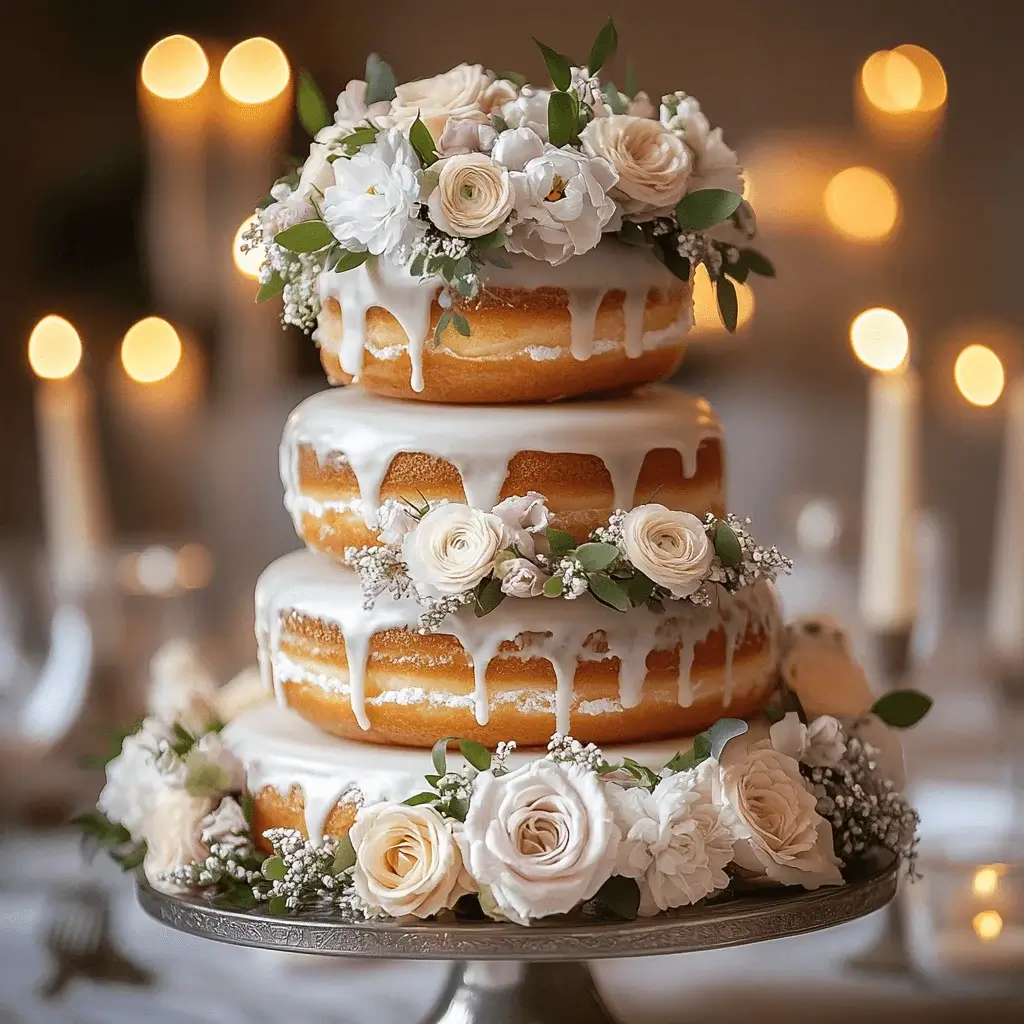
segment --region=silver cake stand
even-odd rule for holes
[[[837,888],[735,897],[727,895],[705,905],[631,922],[579,918],[540,922],[529,927],[489,922],[345,921],[328,912],[305,912],[291,917],[274,917],[261,912],[225,910],[200,897],[167,896],[141,882],[138,891],[140,906],[152,917],[180,931],[225,942],[282,951],[338,956],[454,961],[444,991],[424,1024],[616,1024],[595,985],[586,960],[657,955],[709,950],[801,934],[842,924],[883,908],[895,895],[898,868],[895,864],[880,873]]]

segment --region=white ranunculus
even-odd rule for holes
[[[551,91],[524,85],[517,98],[505,104],[502,108],[502,117],[511,129],[525,128],[533,131],[545,142],[548,137],[548,108]]]
[[[581,902],[591,898],[610,876],[617,860],[620,833],[598,774],[540,758],[500,777],[488,771],[476,777],[473,797],[460,840],[465,863],[476,883],[487,888],[494,905],[504,917],[521,924],[554,914],[567,913]]]
[[[147,848],[143,866],[148,881],[155,889],[172,894],[181,893],[182,888],[163,878],[164,873],[176,868],[204,861],[209,852],[201,838],[201,824],[217,805],[218,801],[210,796],[195,796],[182,789],[164,788],[156,794],[150,806],[143,833]]]
[[[889,780],[897,792],[903,792],[906,787],[906,773],[902,745],[898,731],[889,726],[873,713],[868,713],[844,724],[850,736],[858,740],[865,746],[871,762],[875,765],[874,771],[879,777]]]
[[[221,796],[228,793],[239,792],[244,788],[246,776],[243,764],[223,742],[220,733],[212,732],[201,737],[184,758],[186,772],[185,787],[195,795]]]
[[[815,767],[834,767],[846,752],[846,746],[841,723],[832,716],[820,716],[804,726],[796,712],[787,712],[781,720],[772,724],[770,728],[771,745],[777,751],[805,764]]]
[[[378,511],[378,539],[383,543],[389,545],[396,545],[401,543],[404,537],[418,526],[419,519],[404,502],[388,500],[381,505]]]
[[[507,169],[497,164],[485,153],[469,153],[440,159],[435,166],[439,171],[436,188],[430,193],[427,206],[430,219],[442,232],[459,237],[476,238],[489,234],[506,221],[513,208],[513,195]]]
[[[525,558],[509,558],[499,563],[498,574],[501,580],[501,590],[506,595],[519,598],[529,598],[541,596],[544,585],[550,577],[541,570],[537,565]]]
[[[628,560],[657,584],[667,588],[675,598],[685,598],[695,593],[706,579],[714,554],[714,548],[702,521],[691,513],[671,510],[660,504],[647,504],[636,507],[625,516],[622,525],[622,546]]]
[[[402,557],[407,566],[409,575],[421,593],[456,595],[470,590],[492,571],[499,553],[508,546],[508,534],[500,517],[459,503],[446,503],[432,509],[423,516],[416,528],[405,536],[402,543]]]
[[[543,148],[540,153],[526,160],[520,170],[510,170],[510,178],[515,195],[513,225],[506,247],[556,265],[592,249],[599,243],[605,227],[619,213],[608,193],[618,179],[609,162],[567,148],[559,149],[526,134],[531,129],[519,128],[517,137],[507,147],[519,157],[531,146],[535,153],[538,142]],[[502,143],[506,133],[501,133],[493,155],[495,159],[511,159]]]
[[[369,905],[392,917],[412,916],[426,918],[452,907],[461,896],[475,890],[472,881],[464,869],[460,848],[444,818],[432,807],[379,803],[360,809],[348,835],[357,854],[353,879],[357,894]]]
[[[496,85],[493,75],[480,65],[470,65],[463,63],[449,71],[436,76],[398,85],[390,114],[399,128],[408,129],[418,115],[436,140],[440,137],[449,118],[465,117],[477,111],[489,113],[510,98],[512,88],[509,82]]]
[[[656,120],[625,114],[594,118],[579,135],[585,150],[592,156],[606,159],[617,172],[618,181],[611,193],[621,206],[623,212],[635,220],[644,220],[671,214],[686,191],[692,168],[690,151],[679,136]]]
[[[687,191],[711,188],[720,188],[740,194],[744,191],[742,170],[735,153],[724,142],[720,127],[712,130],[708,119],[701,109],[699,101],[682,91],[663,96],[660,111],[661,122],[681,137],[693,155],[693,171]]]
[[[218,720],[226,724],[245,713],[268,702],[273,699],[273,695],[264,682],[258,667],[250,666],[240,672],[216,692],[214,700],[214,707]]]
[[[150,713],[168,725],[178,723],[197,736],[205,732],[216,716],[213,707],[217,685],[209,671],[200,658],[195,645],[183,640],[172,640],[162,646],[151,659],[148,701]]]
[[[237,850],[250,845],[249,827],[242,808],[234,798],[229,796],[223,798],[217,807],[201,820],[199,828],[201,844],[211,848],[214,844],[220,844],[233,850]]]
[[[552,518],[544,496],[536,492],[530,491],[525,495],[506,498],[493,508],[492,512],[504,522],[510,532],[513,544],[517,551],[527,558],[533,558],[537,553],[548,554],[549,546],[545,534]]]
[[[746,756],[731,761],[721,769],[721,796],[734,812],[738,821],[735,863],[750,880],[802,886],[807,889],[842,884],[839,862],[834,853],[831,826],[817,812],[817,799],[801,775],[797,761],[772,749],[759,748],[748,751]]]
[[[367,82],[361,80],[351,80],[339,95],[334,120],[337,126],[349,132],[372,118],[378,118],[390,113],[391,101],[379,101],[367,106],[366,101]]]
[[[335,183],[325,188],[323,217],[337,240],[348,250],[381,255],[397,246],[408,229],[419,199],[420,178],[418,157],[400,130],[393,128],[379,133],[375,142],[361,148],[352,158],[333,161]]]
[[[446,157],[478,153],[490,153],[497,139],[497,133],[487,115],[480,112],[465,118],[449,118],[437,144],[438,155]]]
[[[641,893],[640,916],[651,916],[668,909],[691,904],[727,886],[730,880],[724,869],[733,859],[736,824],[731,808],[715,802],[713,781],[719,769],[717,762],[709,759],[692,771],[671,775],[662,780],[652,792],[642,787],[623,788],[609,785],[607,792],[622,835],[615,874],[638,880]]]

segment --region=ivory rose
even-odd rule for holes
[[[482,153],[469,153],[441,159],[438,163],[440,170],[437,185],[430,195],[427,204],[430,219],[441,231],[460,237],[474,238],[489,234],[505,222],[512,210],[513,199],[508,170],[498,165],[488,156]]]
[[[618,173],[618,181],[611,194],[618,201],[625,215],[642,220],[669,214],[686,192],[691,170],[691,155],[682,139],[658,121],[626,114],[594,118],[580,135],[585,151],[592,156],[606,159]]]
[[[697,592],[706,577],[714,555],[714,549],[701,520],[690,513],[671,510],[660,504],[647,504],[636,507],[625,516],[622,526],[622,548],[631,563],[656,583],[667,588],[675,598],[685,598]]]
[[[834,851],[831,826],[817,812],[817,800],[801,776],[799,765],[794,759],[771,749],[759,747],[747,751],[745,755],[729,762],[721,771],[721,796],[735,814],[738,821],[734,863],[751,879],[815,889],[825,885],[840,885],[843,880]]]
[[[417,588],[426,593],[457,595],[470,590],[493,570],[498,554],[508,545],[506,528],[498,516],[458,503],[448,503],[433,508],[423,516],[416,528],[404,536],[402,543],[402,557]]]
[[[167,786],[157,792],[150,803],[143,833],[147,848],[143,866],[147,879],[154,888],[170,894],[181,893],[183,889],[165,879],[164,873],[189,864],[203,861],[209,853],[201,838],[202,823],[220,802],[212,796],[194,796],[184,789]]]
[[[519,924],[550,915],[568,912],[581,902],[592,897],[612,873],[618,854],[620,832],[606,797],[606,788],[596,773],[541,758],[503,776],[484,771],[476,778],[473,799],[460,839],[465,863],[476,883],[485,888],[489,903],[503,916]]]
[[[515,97],[515,87],[510,83],[496,79],[479,64],[471,65],[462,63],[444,74],[399,85],[389,113],[398,127],[408,129],[418,115],[436,140],[440,137],[449,118],[465,117],[477,111],[491,113]]]
[[[453,906],[461,896],[473,891],[472,881],[465,871],[459,845],[441,816],[433,807],[381,803],[361,808],[348,834],[357,855],[353,879],[358,895],[371,906],[392,917],[411,916],[427,918]]]

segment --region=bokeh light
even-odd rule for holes
[[[973,405],[984,407],[991,406],[999,399],[1005,385],[1005,372],[999,356],[986,345],[972,343],[963,348],[956,359],[954,367],[954,378],[958,389],[965,399]]]
[[[978,868],[973,877],[972,884],[972,890],[975,896],[988,897],[994,895],[998,888],[1001,874],[1001,867],[993,865]]]
[[[49,314],[40,320],[31,333],[28,344],[28,357],[32,370],[40,377],[46,379],[60,379],[70,376],[79,365],[82,355],[82,345],[78,332],[70,322],[57,314]]]
[[[247,218],[239,227],[234,236],[232,246],[232,255],[235,266],[243,276],[252,279],[258,279],[260,266],[263,260],[264,255],[262,247],[258,247],[243,251],[243,235],[253,224],[252,218]]]
[[[231,98],[242,103],[254,104],[268,102],[285,90],[290,79],[290,68],[286,55],[276,43],[264,37],[255,37],[240,42],[226,54],[220,70],[220,81],[223,91]]]
[[[924,86],[922,74],[915,61],[908,55],[896,50],[884,50],[871,54],[864,63],[861,70],[861,83],[866,97],[873,106],[887,113],[907,113],[918,109],[923,97]]]
[[[991,941],[999,937],[1003,929],[1003,918],[996,910],[986,910],[978,913],[972,919],[972,927],[978,938],[984,941]]]
[[[883,240],[891,233],[898,221],[900,213],[899,197],[894,185],[881,172],[866,166],[853,166],[845,169],[834,176],[826,186],[823,199],[826,216],[835,229],[848,238],[861,242],[874,242]]]
[[[912,44],[902,44],[892,51],[894,55],[909,59],[915,66],[921,81],[921,95],[915,109],[921,112],[934,112],[943,107],[947,101],[948,91],[947,81],[943,67],[937,57],[925,48]]]
[[[850,340],[854,353],[861,362],[874,370],[889,371],[896,369],[906,361],[909,350],[909,332],[902,318],[892,310],[876,307],[861,312],[853,321],[850,328]]]
[[[121,361],[127,376],[140,383],[153,383],[164,379],[171,375],[178,366],[182,355],[182,347],[180,337],[172,325],[165,320],[154,316],[139,321],[126,332],[121,345]]]
[[[174,100],[183,99],[197,92],[205,82],[209,73],[209,62],[200,44],[190,37],[178,34],[161,39],[146,54],[141,67],[141,80],[146,89],[160,98]]]
[[[727,333],[719,314],[715,290],[705,267],[701,264],[696,269],[692,278],[694,311],[694,334]],[[755,309],[755,300],[753,290],[747,283],[734,282],[737,295],[737,330],[741,329],[753,316]]]

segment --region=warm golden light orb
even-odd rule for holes
[[[694,313],[694,334],[727,333],[719,315],[715,290],[705,267],[701,264],[696,269],[692,277]],[[737,331],[749,322],[755,312],[755,300],[753,291],[749,284],[733,282],[737,292]]]
[[[909,55],[893,50],[883,50],[870,55],[861,68],[861,84],[867,99],[873,106],[887,113],[907,113],[918,109],[923,95],[923,81],[921,72],[915,62]]]
[[[845,169],[834,176],[826,186],[823,199],[827,218],[836,230],[849,239],[860,242],[876,242],[885,239],[897,224],[900,213],[899,197],[893,184],[881,172],[866,166],[853,166]]]
[[[180,337],[172,325],[159,317],[151,316],[137,322],[126,332],[121,345],[121,360],[125,371],[130,378],[140,383],[153,383],[169,377],[178,366],[182,355],[182,347]]]
[[[206,80],[209,73],[209,62],[200,44],[190,37],[178,34],[166,37],[152,46],[146,54],[141,65],[141,80],[146,89],[160,98],[172,100],[184,99],[198,91]]]
[[[909,350],[909,332],[902,318],[892,310],[876,307],[864,311],[855,318],[850,327],[850,343],[858,359],[871,369],[887,372],[897,369],[906,361]]]
[[[895,48],[892,55],[909,59],[917,70],[921,83],[921,94],[914,110],[921,112],[934,112],[943,107],[947,101],[948,89],[945,73],[941,62],[928,50],[914,44],[904,44]]]
[[[991,865],[977,869],[972,879],[972,890],[974,895],[986,897],[994,895],[998,888],[1001,872],[999,867]]]
[[[220,70],[220,83],[223,90],[230,98],[242,103],[254,104],[268,102],[283,92],[287,86],[290,78],[290,68],[286,55],[276,43],[264,37],[255,37],[240,42],[226,54]]]
[[[984,345],[975,343],[965,346],[957,357],[954,367],[954,378],[958,389],[965,399],[973,405],[984,407],[991,406],[999,399],[1005,385],[1005,372],[999,356],[991,349]]]
[[[972,927],[978,938],[984,941],[991,941],[999,937],[1003,929],[1003,918],[996,910],[984,910],[975,915],[972,920]]]
[[[46,379],[61,379],[70,376],[79,365],[82,355],[82,346],[79,334],[71,323],[59,315],[49,314],[41,319],[31,332],[28,344],[28,358],[32,369],[37,376]]]
[[[243,251],[243,235],[253,224],[252,218],[247,218],[239,227],[234,236],[232,244],[232,256],[236,268],[245,278],[258,279],[260,266],[263,260],[264,255],[262,246]]]

